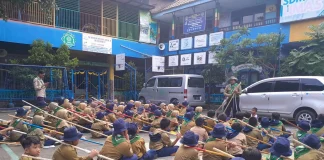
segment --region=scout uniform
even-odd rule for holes
[[[42,148],[44,145],[45,137],[42,129],[39,128],[35,126],[32,126],[28,131],[28,136],[34,136],[39,137],[40,143]],[[33,117],[32,124],[39,126],[42,126],[43,124],[44,117],[42,117],[37,115]]]
[[[201,112],[202,114],[203,108],[201,106],[197,106],[199,107],[196,107],[195,111],[194,120],[199,119],[197,118],[202,117]],[[214,127],[213,125],[212,127]]]
[[[64,132],[64,129],[68,127],[70,127],[70,126],[67,122],[68,117],[68,113],[67,110],[63,109],[57,111],[56,116],[64,120],[57,119],[59,120],[56,121],[56,125],[55,126],[57,131],[62,132]]]
[[[174,160],[199,160],[198,153],[199,152],[192,147],[197,147],[199,137],[198,135],[191,131],[187,131],[184,135],[180,142],[184,145],[180,146],[175,155]]]
[[[179,111],[178,110],[174,110],[173,112],[172,110],[172,113],[170,117],[170,126],[169,127],[171,131],[177,131],[179,125],[178,118],[177,118],[179,114]]]
[[[168,134],[160,130],[155,130],[154,132],[149,134],[150,138],[149,147],[151,150],[156,150],[158,157],[163,157],[170,156],[175,153],[178,149],[180,147],[176,146],[173,146],[170,138]]]
[[[131,110],[126,110],[125,113],[125,117],[124,121],[128,123],[132,123],[133,119],[134,112]]]
[[[195,122],[192,121],[194,114],[193,112],[187,112],[184,116],[184,120],[181,126],[180,132],[183,136],[184,135],[186,131],[190,130],[191,128],[195,126]]]
[[[236,112],[240,112],[239,101],[239,95],[241,92],[241,86],[237,83],[238,81],[237,77],[231,76],[229,80],[229,81],[234,80],[235,80],[235,83],[233,84],[229,84],[225,87],[224,94],[227,97],[226,106],[228,106],[225,111],[225,113],[229,118],[231,114],[234,117],[236,117]],[[239,92],[235,94],[234,94],[234,90],[236,90]],[[231,96],[234,96],[232,99]]]
[[[214,127],[212,132],[211,133],[211,137],[208,139],[207,140],[206,144],[204,145],[204,149],[209,150],[213,150],[213,148],[216,148],[225,152],[227,152],[227,144],[223,141],[219,139],[224,139],[224,138],[226,135],[226,130],[224,125],[222,124],[216,124]],[[228,158],[221,156],[216,155],[205,152],[203,154],[203,160],[228,160]]]
[[[161,111],[163,115],[167,115],[166,114],[169,110],[166,105],[165,103],[161,103],[160,106]]]
[[[319,138],[314,134],[308,134],[310,135],[306,135],[301,142],[307,145],[313,149],[306,148],[305,146],[297,146],[295,149],[294,156],[295,160],[319,160],[323,159],[323,155],[315,151],[317,151],[320,147],[321,149],[321,143]]]
[[[184,114],[188,111],[186,111],[189,104],[188,101],[184,101],[183,103],[182,101],[182,106],[179,111],[180,115],[183,115],[181,116],[186,115]]]
[[[255,138],[262,141],[263,139],[262,135],[261,135],[260,131],[257,130],[259,129],[252,128],[248,126],[245,126],[243,129],[243,133],[247,135]],[[258,141],[250,138],[248,136],[247,138],[247,145],[252,148],[256,148],[258,145]]]
[[[123,118],[124,106],[123,105],[119,105],[116,110],[117,110],[116,116],[117,120],[119,118]]]
[[[141,130],[142,130],[144,124],[142,120],[141,119],[145,117],[144,107],[143,106],[139,106],[137,109],[137,113],[135,115],[133,120],[135,124],[136,123],[138,125],[138,129]]]
[[[92,119],[93,114],[91,108],[87,108],[89,107],[85,108],[83,112],[84,114],[84,115],[83,118],[79,118],[78,124],[85,127],[89,129],[91,129],[92,123],[91,123],[88,121],[94,122],[93,121],[93,117]],[[85,129],[81,128],[78,127],[78,130],[82,133],[89,133],[89,131]],[[87,119],[90,121],[85,120],[86,118]],[[84,118],[83,120],[84,117],[85,119]]]
[[[212,119],[207,118],[206,120],[205,118],[205,123],[207,124],[205,124],[208,128],[205,129],[209,132],[213,130],[209,129],[209,128],[213,128],[216,124],[216,121]]]
[[[171,116],[173,111],[174,111],[174,105],[172,104],[170,104],[167,106],[168,110],[169,111],[167,111],[165,116],[171,120]]]
[[[54,102],[51,102],[48,106],[48,113],[53,115],[56,116],[56,112],[62,108],[58,107],[58,103]],[[47,116],[46,118],[45,116],[45,120],[51,122],[49,125],[53,127],[56,127],[57,119],[51,116]]]
[[[226,138],[227,138],[229,142],[233,142],[239,145],[241,145],[239,146],[234,146],[236,147],[229,148],[228,153],[232,154],[233,155],[241,155],[243,152],[243,150],[240,146],[245,146],[247,145],[247,143],[246,136],[242,133],[234,131],[234,132],[228,134]]]
[[[196,126],[193,127],[189,130],[191,131],[198,135],[199,137],[199,141],[206,141],[208,138],[208,133],[205,128],[203,128],[204,121],[203,118],[198,118],[195,122]]]
[[[11,122],[10,126],[14,128],[14,130],[16,130],[21,131],[26,133],[28,132],[28,128],[26,124],[23,123],[23,120],[14,118]],[[10,132],[9,138],[11,139],[9,140],[15,142],[18,141],[25,136],[20,133],[14,132]],[[16,115],[14,116],[19,117],[25,117],[28,111],[22,108],[20,108],[16,110]]]
[[[18,159],[21,160],[36,160],[38,159],[29,158],[31,157],[22,156]]]
[[[270,149],[270,155],[265,159],[268,160],[286,160],[286,158],[282,158],[281,156],[283,156],[288,157],[292,155],[292,150],[290,148],[290,142],[287,138],[283,137],[278,137],[275,142]]]
[[[274,120],[270,121],[270,123],[271,130],[273,130],[273,131],[272,135],[276,137],[281,135],[282,134],[281,132],[285,130],[284,127],[283,123],[279,120]]]
[[[318,120],[314,120],[311,122],[311,126],[310,133],[315,134],[318,136],[318,137],[323,135],[324,133],[324,129],[323,125],[324,126],[323,122],[322,122]]]
[[[261,124],[260,129],[264,129],[269,133],[271,133],[271,130],[269,126],[270,124],[269,118],[265,117],[262,117],[260,124]],[[270,148],[270,146],[262,143],[258,143],[257,149],[260,150],[262,150]],[[268,136],[263,132],[261,134],[262,137],[262,141],[267,142],[271,141],[270,140],[270,137]]]
[[[102,121],[98,121],[92,124],[91,129],[96,131],[100,133],[102,133],[106,135],[110,135],[112,134],[112,130],[111,132],[110,129],[108,125],[108,122],[105,121],[105,116],[103,112],[98,112],[96,115],[96,119],[98,119]],[[106,137],[102,135],[94,132],[91,132],[93,138],[104,138]]]
[[[160,128],[160,123],[162,119],[161,115],[162,117],[162,112],[159,110],[155,110],[154,113],[155,118],[152,123],[150,130],[150,132],[154,132],[154,130]]]
[[[113,113],[114,109],[114,104],[111,104],[107,106],[106,115],[107,120],[111,123],[114,123],[117,118],[116,117],[114,111]]]
[[[302,120],[298,122],[298,127],[302,129],[303,130],[298,130],[297,132],[293,134],[293,138],[299,141],[303,141],[302,140],[307,134],[307,133],[310,129],[310,125],[308,121]],[[294,142],[293,143],[295,147],[299,145],[298,143]]]

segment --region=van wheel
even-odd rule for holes
[[[177,98],[172,98],[170,101],[171,104],[173,104],[173,102],[178,101],[179,102]]]
[[[307,120],[305,121],[311,122],[311,121],[316,119],[316,113],[312,112],[314,111],[306,110],[302,110],[300,111],[296,114],[295,121],[298,122],[302,120]]]
[[[142,104],[145,104],[146,102],[144,97],[140,97],[139,100]]]

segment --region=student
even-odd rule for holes
[[[171,120],[171,115],[174,110],[174,105],[172,104],[168,104],[167,108],[168,112],[166,112],[166,117],[170,119],[168,120]]]
[[[142,103],[140,101],[136,101],[134,102],[134,106],[135,108],[133,109],[137,110],[138,107],[142,106]],[[136,112],[135,111],[135,113],[136,113]]]
[[[303,143],[312,148],[312,149],[307,148],[304,146],[297,146],[295,149],[294,156],[295,160],[318,160],[322,159],[323,155],[323,154],[318,153],[317,150],[319,150],[321,147],[321,143],[319,138],[314,134],[308,134],[310,135],[306,135],[302,140],[302,144]]]
[[[180,104],[181,107],[179,111],[180,113],[180,115],[184,115],[187,111],[186,112],[188,105],[189,107],[189,105],[188,101],[183,101],[185,102],[182,102],[181,106]]]
[[[102,133],[106,135],[111,135],[112,133],[108,124],[108,122],[106,122],[106,118],[103,112],[98,112],[96,115],[96,119],[100,120],[102,121],[99,121],[95,120],[95,123],[92,124],[91,129],[96,131],[100,133]],[[93,138],[104,138],[106,137],[102,135],[94,132],[91,132]]]
[[[298,131],[293,134],[293,138],[299,141],[303,141],[302,140],[307,134],[307,133],[310,129],[310,123],[308,121],[302,120],[300,121],[299,121],[297,125],[300,129],[298,129]],[[295,147],[299,145],[298,143],[293,142],[293,143]]]
[[[205,121],[207,127],[210,128],[214,128],[215,124],[216,126],[216,121],[212,119],[216,118],[215,117],[215,111],[214,110],[210,110],[207,112],[207,116],[210,118],[206,118]],[[212,130],[208,129],[206,130],[209,132]],[[225,120],[226,122],[226,119]]]
[[[242,155],[242,159],[243,158],[247,160],[262,160],[262,155],[260,151],[254,148],[248,148],[244,150]],[[254,118],[256,118],[255,116]]]
[[[247,111],[242,114],[244,114],[243,121],[243,122],[248,123],[250,118],[251,118],[251,113]]]
[[[68,111],[64,109],[60,109],[62,110],[57,111],[56,116],[59,118],[64,119],[62,120],[58,119],[55,126],[57,131],[62,132],[64,132],[64,129],[70,127],[71,125],[66,121],[72,121],[77,118],[79,117],[73,116],[72,118],[68,118]],[[58,134],[57,136],[59,136]]]
[[[133,121],[134,112],[132,110],[128,110],[126,111],[125,112],[125,119],[124,119],[126,123],[132,123]]]
[[[8,132],[13,130],[15,128],[11,127],[10,127],[0,130],[0,141],[2,141],[9,136],[7,136],[8,134]]]
[[[82,112],[86,109],[87,105],[86,103],[79,103],[81,104],[77,105],[76,109],[75,107],[76,112]]]
[[[324,133],[324,114],[319,114],[316,120],[314,120],[311,122],[311,126],[310,133],[312,134],[316,134],[318,137],[323,135]]]
[[[243,129],[243,133],[249,136],[262,141],[263,139],[263,138],[259,130],[255,128],[252,128],[248,126],[245,126]],[[258,141],[250,138],[248,136],[247,138],[247,145],[252,148],[256,148],[258,145]],[[248,122],[248,124],[254,127],[257,127],[258,123],[257,119],[255,117],[251,117]]]
[[[181,127],[180,132],[183,136],[185,132],[189,130],[193,127],[195,126],[195,122],[193,121],[194,113],[192,112],[187,112],[184,116],[184,120],[182,124],[181,123]]]
[[[133,111],[135,107],[136,106],[132,103],[128,103],[125,108],[124,111],[125,112],[129,110],[132,110]]]
[[[269,160],[285,160],[287,159],[280,157],[283,156],[288,157],[292,155],[292,150],[290,148],[290,142],[287,138],[283,137],[277,137],[276,141],[274,143],[270,149],[270,153],[269,158],[266,159]]]
[[[206,141],[208,138],[208,133],[204,127],[204,119],[200,117],[201,118],[196,119],[195,124],[197,125],[193,127],[189,130],[191,131],[198,135],[199,137],[199,141]]]
[[[262,117],[260,123],[261,127],[260,129],[262,130],[261,135],[263,139],[262,141],[266,142],[270,142],[270,140],[272,144],[274,142],[272,142],[273,140],[268,136],[266,135],[269,133],[271,133],[271,130],[269,126],[270,126],[270,121],[268,117]],[[262,150],[270,148],[272,146],[267,145],[263,143],[258,143],[257,149],[260,150]]]
[[[223,124],[219,123],[214,126],[213,131],[209,134],[211,134],[210,138],[209,138],[204,146],[204,149],[209,150],[213,150],[213,148],[216,148],[222,151],[227,152],[227,146],[226,142],[222,141],[223,140],[225,139],[227,132],[225,127]],[[228,160],[228,158],[204,152],[203,155],[203,160]]]
[[[251,117],[254,117],[258,119],[257,110],[258,110],[255,106],[253,109],[252,107],[251,113]]]
[[[224,124],[225,127],[229,127],[230,129],[231,126],[229,122],[225,120],[227,120],[227,115],[224,113],[218,115],[218,120],[221,122],[218,122]]]
[[[169,111],[165,103],[161,103],[159,106],[163,115],[167,115],[165,114]]]
[[[40,139],[36,136],[28,136],[24,138],[22,138],[20,142],[24,150],[24,155],[35,157],[39,157],[41,149]],[[23,154],[19,160],[32,160],[32,158],[26,157],[24,157]]]
[[[28,132],[28,128],[26,124],[24,124],[22,119],[13,118],[13,119],[10,124],[10,126],[14,128],[15,130],[19,130],[19,131],[27,133]],[[27,135],[15,132],[10,132],[9,139],[10,137],[10,141],[17,142],[19,141]],[[22,108],[18,108],[16,111],[16,115],[14,116],[25,119],[27,118],[26,115],[28,111]]]
[[[196,147],[198,143],[199,136],[193,132],[191,131],[187,131],[184,135],[180,142],[184,145],[182,145],[180,146],[175,155],[174,160],[199,160],[198,153],[198,151],[194,148],[192,147]]]
[[[119,118],[113,124],[113,134],[107,138],[104,145],[99,153],[103,155],[112,159],[121,160],[136,160],[138,159],[137,155],[133,153],[132,148],[127,130],[126,122],[123,119]]]
[[[106,105],[107,109],[106,111],[105,109],[105,114],[108,121],[108,122],[112,123],[117,119],[114,112],[114,108],[115,104],[111,103],[109,103]]]
[[[151,125],[150,132],[154,132],[155,129],[159,129],[160,128],[160,124],[163,117],[162,116],[162,112],[159,110],[155,110],[154,113],[154,119]]]
[[[177,131],[177,130],[179,126],[178,115],[179,117],[179,111],[177,110],[173,110],[171,115],[170,118],[170,123],[171,121],[170,126],[170,130],[173,131]]]
[[[240,123],[233,123],[231,126],[232,130],[226,137],[230,143],[231,142],[238,144],[236,145],[241,145],[239,146],[235,146],[230,148],[228,151],[231,154],[237,157],[241,157],[242,153],[243,153],[243,149],[240,146],[244,146],[248,145],[247,144],[246,136],[242,133],[241,134],[242,128],[242,127]]]
[[[34,136],[38,137],[40,141],[40,145],[41,147],[45,146],[49,146],[54,145],[55,141],[54,141],[50,139],[46,139],[44,135],[43,130],[38,127],[36,127],[38,126],[42,126],[44,125],[43,120],[44,122],[44,117],[36,115],[37,116],[34,116],[32,120],[32,124],[37,125],[37,126],[33,126],[32,126],[29,128],[27,136]]]
[[[274,130],[276,131],[271,134],[276,137],[282,135],[280,134],[284,131],[286,131],[286,130],[283,124],[280,120],[280,114],[276,112],[273,112],[272,115],[272,120],[270,122],[270,126],[274,132]]]
[[[152,133],[149,134],[150,137],[149,148],[156,151],[158,157],[161,157],[172,156],[175,154],[179,147],[175,145],[181,137],[181,134],[178,133],[176,136],[176,139],[172,142],[168,134],[162,131],[167,131],[169,130],[170,120],[163,118],[160,124],[161,130],[156,130]]]
[[[119,118],[123,118],[124,108],[125,108],[124,105],[119,105],[116,110],[117,110],[116,115],[117,120]]]
[[[199,119],[197,118],[201,117],[201,112],[202,114],[203,108],[201,106],[197,106],[195,109],[195,111],[194,120]]]
[[[64,129],[64,133],[63,140],[65,144],[61,144],[55,151],[52,158],[54,160],[72,160],[76,159],[81,160],[87,160],[92,159],[98,155],[98,151],[96,150],[92,150],[87,157],[78,157],[77,154],[77,150],[71,146],[77,146],[79,143],[79,141],[83,135],[82,133],[78,132],[79,131],[75,128],[77,127],[72,126]]]
[[[85,119],[81,118],[79,119],[78,124],[85,127],[89,129],[91,129],[92,123],[90,122],[93,122],[93,113],[91,109],[91,108],[86,107],[83,112],[84,116],[83,116]],[[91,132],[87,130],[82,128],[78,128],[78,130],[82,133],[89,133]],[[88,120],[85,120],[86,118]]]
[[[139,106],[137,109],[137,112],[134,117],[133,122],[137,124],[138,125],[138,129],[141,130],[142,130],[142,129],[144,125],[144,121],[143,123],[142,119],[145,119],[146,115],[144,111],[145,110],[143,106]]]

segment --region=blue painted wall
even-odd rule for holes
[[[112,50],[112,54],[116,55],[117,54],[124,53],[127,55],[125,56],[140,58],[144,58],[143,55],[144,54],[151,55],[160,55],[160,52],[157,46],[157,45],[141,43],[137,42],[120,39],[113,39],[113,43],[112,41],[113,46]],[[132,50],[127,49],[128,48],[131,48]],[[135,51],[132,51],[133,49]],[[137,52],[142,52],[140,53]],[[124,47],[122,46],[126,46]]]

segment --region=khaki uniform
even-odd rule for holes
[[[261,134],[257,129],[254,129],[250,132],[245,134],[252,137],[253,137],[262,141],[263,139],[262,135]],[[256,148],[258,145],[258,141],[251,139],[253,138],[246,137],[247,139],[247,145],[252,148]]]
[[[177,151],[175,155],[174,160],[200,160],[198,156],[198,151],[193,148],[189,147],[184,147],[184,145],[181,145]]]
[[[130,118],[126,118],[124,121],[128,123],[132,123],[132,119]]]
[[[238,144],[239,145],[243,146],[247,145],[247,142],[246,137],[243,133],[239,133],[237,136],[231,139],[228,139],[229,142],[234,142]],[[231,155],[235,155],[242,154],[243,153],[243,149],[239,146],[234,146],[236,147],[229,148],[228,153],[233,154]]]
[[[91,129],[96,131],[100,133],[104,133],[102,132],[105,131],[111,130],[110,129],[107,122],[101,121],[97,122],[92,124]],[[99,134],[94,132],[91,132],[93,138],[100,138],[103,136]]]
[[[130,142],[128,142],[125,138],[121,138],[120,141],[123,141],[116,146],[113,145],[113,141],[112,136],[109,136],[106,140],[104,145],[99,153],[100,154],[116,160],[118,160],[122,158],[124,156],[129,157],[133,156],[132,146],[131,146]]]
[[[162,119],[163,118],[156,118],[158,119],[154,119],[152,123],[152,125],[150,129],[150,132],[154,132],[154,130],[160,128],[160,123]]]
[[[28,131],[30,132],[26,135],[30,136],[34,136],[39,137],[41,146],[42,148],[44,145],[45,137],[43,131],[39,128],[32,128]]]
[[[323,127],[318,130],[313,129],[315,128],[311,128],[310,132],[309,130],[310,134],[314,134],[319,137],[323,135],[324,133],[324,127]]]
[[[276,137],[280,136],[282,133],[280,132],[285,131],[285,128],[282,122],[280,121],[278,125],[276,126],[270,126],[270,128],[274,128],[276,130],[272,130],[272,135]]]
[[[134,116],[136,117],[133,119],[134,123],[137,123],[139,130],[142,130],[144,124],[145,123],[141,121],[141,119],[143,116],[138,114]]]
[[[302,155],[297,158],[294,159],[296,160],[323,160],[323,155],[317,152],[315,151],[317,150],[311,150],[306,153]],[[296,156],[296,152],[295,150],[295,154]]]
[[[206,126],[209,127],[208,129],[206,128],[206,129],[208,132],[212,131],[212,130],[213,129],[215,125],[216,125],[216,122],[214,120],[210,119],[206,119],[205,122],[206,122]],[[209,129],[210,128],[213,128],[211,129]]]
[[[20,157],[20,159],[18,160],[36,160],[38,159],[34,159],[29,157],[22,157],[24,156]]]
[[[182,107],[179,111],[179,115],[182,116],[184,116],[186,112],[187,107]]]
[[[146,153],[145,140],[138,135],[137,136],[130,140],[132,149],[134,153],[135,154],[136,154],[138,158],[140,158]]]
[[[184,121],[181,126],[180,132],[183,136],[185,133],[185,132],[189,131],[191,128],[195,126],[195,122],[191,121],[187,123],[185,126],[184,122],[185,123]]]
[[[199,127],[200,126],[195,126],[190,129],[190,131],[191,131],[198,135],[199,137],[199,141],[206,141],[208,138],[208,133],[205,128]]]
[[[14,127],[14,129],[19,131],[27,133],[28,131],[28,129],[27,125],[23,124],[23,120],[17,119],[15,119],[11,122],[10,126]],[[22,135],[21,133],[14,132],[10,132],[9,138],[10,136],[10,141],[14,141],[15,142],[19,140]]]
[[[114,113],[110,113],[106,116],[108,121],[112,123],[114,123],[117,118],[116,117]]]
[[[173,147],[171,146],[172,144],[171,140],[168,134],[158,130],[156,130],[155,129],[154,134],[161,134],[161,140],[160,140],[156,142],[151,142],[150,140],[149,145],[149,149],[159,150],[163,148],[164,147]]]
[[[170,119],[170,126],[169,127],[171,131],[175,131],[176,130],[178,125],[179,125],[178,121],[176,117],[174,117]]]
[[[213,138],[209,138],[211,139],[208,139],[206,144],[204,145],[204,149],[213,151],[213,148],[216,148],[225,152],[227,152],[227,144],[223,141],[215,139],[215,141]],[[220,156],[213,154],[209,154],[211,153],[204,152],[203,155],[203,160],[226,160],[230,159],[222,156]]]
[[[93,124],[89,122],[81,118],[80,118],[78,122],[78,124],[84,127],[87,126],[91,125]],[[86,130],[85,129],[80,127],[77,127],[78,131],[82,132]],[[84,117],[84,118],[90,120],[88,121],[93,121],[88,117]]]
[[[70,145],[63,145],[63,144],[58,147],[60,148],[57,148],[53,155],[52,159],[55,160],[91,160],[91,158],[87,157],[79,157],[77,156],[77,152],[75,148],[74,148]]]

